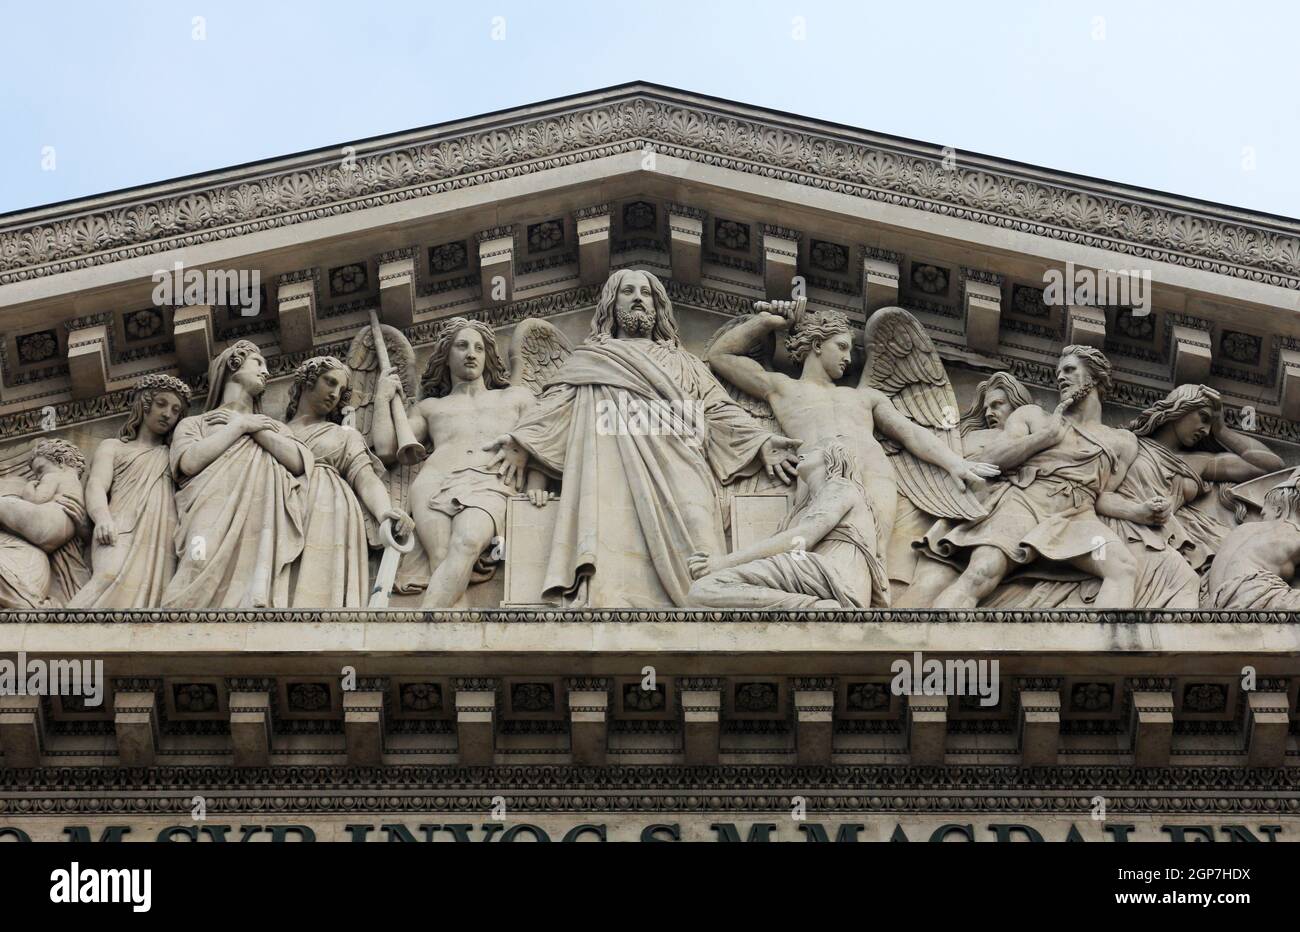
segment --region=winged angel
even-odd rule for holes
[[[983,517],[987,512],[974,494],[983,481],[999,474],[997,466],[963,459],[955,396],[936,349],[917,320],[901,307],[878,309],[868,321],[865,334],[866,362],[857,388],[837,384],[852,362],[853,336],[848,316],[836,311],[804,312],[805,300],[757,303],[756,313],[716,334],[708,350],[708,363],[722,379],[769,406],[784,433],[807,443],[821,443],[839,436],[859,461],[875,527],[857,529],[864,540],[876,542],[876,560],[888,569],[888,579],[909,583],[913,560],[910,539],[920,537],[936,516]],[[787,331],[786,346],[790,360],[802,371],[797,379],[765,367],[753,352],[778,331]],[[873,594],[872,605],[889,606],[888,581],[884,593]]]
[[[545,474],[530,469],[523,475],[499,476],[484,448],[494,438],[512,429],[571,351],[571,344],[557,328],[543,320],[529,319],[517,324],[511,344],[509,374],[491,326],[459,317],[447,320],[439,331],[415,395],[415,355],[399,330],[382,327],[390,367],[382,369],[369,328],[355,338],[348,363],[357,375],[355,426],[366,436],[389,472],[390,495],[415,518],[418,547],[403,557],[394,591],[407,594],[424,589],[423,608],[464,608],[467,586],[490,579],[500,558],[507,500],[522,488],[539,507],[548,499]],[[411,436],[428,453],[422,462],[403,463],[397,454]],[[393,397],[404,400],[394,407]]]

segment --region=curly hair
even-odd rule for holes
[[[1300,529],[1300,488],[1297,488],[1294,479],[1274,487],[1265,494],[1263,511],[1266,517],[1285,521]]]
[[[1074,344],[1067,346],[1061,351],[1060,358],[1064,359],[1068,356],[1075,356],[1082,360],[1089,371],[1099,399],[1104,399],[1112,387],[1111,364],[1105,355],[1099,350],[1091,346]]]
[[[999,390],[1004,392],[1012,410],[1033,403],[1032,394],[1009,372],[999,371],[977,385],[974,398],[966,413],[961,417],[958,425],[960,434],[964,436],[974,430],[981,430],[987,427],[984,410],[989,392]]]
[[[433,351],[422,375],[421,394],[423,398],[442,398],[451,392],[452,378],[448,362],[451,348],[456,335],[463,329],[472,329],[483,338],[485,356],[483,374],[485,387],[489,389],[507,388],[510,384],[508,371],[500,352],[495,333],[490,325],[484,322],[456,316],[446,321],[435,339]]]
[[[827,340],[840,333],[852,333],[852,326],[847,315],[842,312],[833,310],[820,310],[807,313],[787,338],[785,343],[788,354],[795,364],[801,365],[810,353]]]
[[[147,375],[138,380],[132,390],[129,412],[126,420],[119,432],[118,439],[123,442],[129,442],[136,439],[143,424],[146,411],[150,409],[156,396],[162,394],[173,394],[179,399],[183,412],[188,409],[192,394],[191,388],[184,382],[174,377],[159,373]],[[180,419],[172,424],[163,438],[164,443],[169,442],[172,433]]]
[[[67,441],[56,438],[46,438],[37,442],[33,447],[30,454],[29,462],[33,462],[37,457],[42,457],[63,467],[73,468],[79,477],[83,474],[86,466],[86,459],[78,447]]]
[[[661,281],[650,272],[622,268],[610,274],[604,285],[593,316],[587,342],[600,344],[612,338],[617,324],[616,305],[619,289],[628,277],[639,274],[644,275],[650,284],[655,317],[655,322],[651,338],[655,342],[680,346],[680,337],[671,302]]]
[[[347,372],[350,384],[351,371],[345,363],[335,357],[326,355],[309,358],[296,368],[293,382],[290,388],[285,420],[290,422],[296,415],[303,391],[311,389],[323,373],[338,369]],[[342,389],[338,402],[333,410],[326,415],[326,421],[342,424],[344,408],[350,404],[352,396],[352,388],[349,384]]]
[[[1141,414],[1127,425],[1127,429],[1140,436],[1149,436],[1166,424],[1176,421],[1189,413],[1207,407],[1213,414],[1222,408],[1221,394],[1206,385],[1186,384],[1175,387],[1167,396],[1144,409]]]

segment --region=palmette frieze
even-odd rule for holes
[[[667,155],[944,215],[1293,289],[1300,288],[1300,237],[1257,225],[1154,206],[1140,192],[1129,198],[1082,190],[1078,180],[1041,181],[990,165],[944,167],[938,152],[917,155],[895,144],[864,142],[828,131],[816,133],[662,99],[663,92],[645,90],[632,99],[591,106],[579,111],[359,157],[346,167],[339,158],[241,182],[0,231],[0,285],[349,212],[644,148]]]

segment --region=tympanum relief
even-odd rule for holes
[[[263,351],[247,339],[231,343],[210,362],[205,400],[174,376],[141,377],[117,436],[99,441],[89,460],[70,440],[45,435],[0,459],[0,607],[15,609],[353,609],[394,605],[465,609],[513,549],[540,563],[534,603],[565,608],[852,609],[889,608],[1299,608],[1292,580],[1300,554],[1300,494],[1279,453],[1225,423],[1223,399],[1206,385],[1181,385],[1122,426],[1103,406],[1114,375],[1106,353],[1087,345],[1064,346],[1057,363],[1058,398],[1043,404],[1009,372],[992,372],[962,402],[924,326],[900,306],[874,311],[861,334],[844,314],[787,300],[757,301],[751,314],[729,320],[695,353],[684,344],[677,315],[661,282],[647,271],[619,270],[608,277],[583,340],[575,344],[550,321],[525,319],[506,340],[485,322],[455,316],[441,324],[422,371],[405,334],[372,318],[341,357],[315,356],[296,367],[283,410],[263,410],[269,376]],[[526,540],[507,540],[512,509],[535,509]],[[753,499],[779,503],[785,517],[764,523],[740,505]]]

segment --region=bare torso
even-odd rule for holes
[[[1252,522],[1236,527],[1222,542],[1210,568],[1208,586],[1212,592],[1231,580],[1259,571],[1273,573],[1289,583],[1295,575],[1297,561],[1300,561],[1300,530],[1285,521],[1276,521]]]
[[[418,410],[424,419],[433,450],[422,466],[420,476],[426,473],[444,475],[466,468],[487,469],[493,455],[482,448],[516,424],[524,411],[534,403],[534,395],[526,388],[512,387],[507,389],[485,390],[473,394],[454,392],[441,398],[425,399],[419,403]]]
[[[860,477],[880,526],[887,538],[897,507],[897,488],[892,465],[887,454],[874,435],[874,419],[872,397],[866,390],[835,385],[822,385],[803,380],[782,378],[767,399],[782,429],[787,436],[809,443],[840,436],[856,457],[862,469]]]

